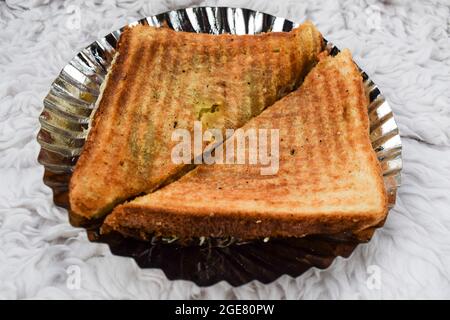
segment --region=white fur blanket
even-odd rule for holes
[[[102,0],[93,1],[7,0],[0,3],[0,298],[143,298],[160,299],[183,298],[286,298],[290,299],[345,298],[450,298],[450,5],[450,1],[371,1],[367,0],[351,1],[176,1]],[[177,8],[198,5],[243,6],[300,21],[311,18],[327,38],[342,48],[349,47],[358,62],[380,87],[393,107],[403,138],[404,152],[403,184],[399,191],[397,205],[391,212],[384,228],[378,231],[370,243],[359,246],[349,259],[337,259],[328,270],[312,269],[297,279],[284,276],[268,286],[253,282],[235,289],[223,282],[205,289],[185,281],[168,281],[160,270],[140,270],[131,259],[113,256],[106,246],[88,242],[84,232],[69,225],[66,212],[53,204],[51,191],[42,182],[43,169],[36,160],[39,149],[35,137],[39,128],[38,117],[42,108],[42,101],[52,81],[67,62],[82,48],[96,39],[138,18]],[[75,271],[80,273],[80,282],[71,283],[67,278]]]

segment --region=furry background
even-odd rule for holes
[[[450,5],[450,1],[255,1],[150,1],[128,0],[91,1],[7,0],[0,3],[0,298],[18,299],[23,298],[145,298],[158,299],[181,298],[281,298],[296,299],[335,298],[450,298]],[[236,289],[223,282],[208,288],[200,288],[190,282],[168,281],[160,270],[140,270],[131,259],[112,256],[106,246],[88,242],[84,232],[69,225],[66,211],[53,205],[51,191],[42,182],[43,168],[35,161],[40,148],[35,139],[39,127],[38,118],[41,111],[43,98],[62,67],[82,48],[98,38],[136,19],[171,9],[199,5],[243,6],[299,21],[311,18],[326,37],[342,48],[350,48],[356,60],[380,87],[393,108],[401,131],[404,148],[403,184],[399,191],[397,205],[391,212],[384,228],[378,231],[369,244],[359,246],[350,259],[337,259],[329,269],[321,271],[313,269],[296,279],[285,276],[267,286],[254,282]],[[81,269],[81,281],[79,290],[67,284],[68,268],[75,265]],[[379,271],[379,286],[370,286],[372,271]]]

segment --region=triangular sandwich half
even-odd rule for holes
[[[310,234],[357,232],[378,224],[384,220],[387,212],[387,199],[380,167],[369,138],[368,101],[363,85],[362,78],[347,49],[335,57],[325,56],[308,75],[300,88],[267,109],[260,115],[247,123],[241,130],[258,129],[279,129],[279,168],[275,174],[262,175],[261,169],[266,166],[257,164],[201,165],[177,181],[157,191],[117,207],[106,219],[102,229],[103,234],[114,230],[126,235],[146,239],[152,235],[173,236],[184,238],[208,236],[215,237],[231,236],[242,239],[252,239],[260,237],[299,237]]]
[[[177,128],[193,129],[194,120],[202,121],[203,128],[238,128],[274,102],[297,87],[317,60],[317,54],[323,49],[323,39],[315,27],[309,22],[290,32],[271,33],[244,36],[199,34],[173,31],[167,28],[155,28],[147,26],[138,26],[126,29],[119,40],[117,55],[108,75],[89,135],[70,182],[69,198],[71,214],[80,221],[100,218],[106,214],[118,203],[135,196],[150,192],[187,172],[190,166],[183,164],[174,164],[171,160],[171,149],[177,142],[171,139],[172,131]]]

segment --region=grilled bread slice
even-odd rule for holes
[[[124,31],[119,41],[117,55],[108,76],[89,135],[70,182],[69,195],[71,215],[74,222],[99,218],[109,212],[116,204],[134,196],[149,192],[185,173],[190,166],[171,162],[171,148],[178,142],[170,140],[174,128],[184,128],[192,131],[195,119],[201,121],[204,128],[238,128],[279,98],[298,87],[304,76],[317,61],[317,54],[322,50],[323,42],[321,35],[311,23],[306,23],[291,32],[272,33],[250,36],[198,34],[174,31],[167,28],[157,28],[146,26],[135,26]]]
[[[270,236],[275,237],[299,237],[310,234],[358,232],[384,221],[387,211],[387,199],[380,167],[369,138],[369,124],[367,111],[368,99],[365,93],[361,76],[347,49],[334,57],[324,56],[308,75],[300,88],[274,104],[241,128],[245,131],[252,128],[279,129],[279,171],[272,175],[261,175],[261,165],[219,165],[201,165],[177,181],[157,191],[117,207],[106,219],[102,228],[103,234],[114,230],[126,235],[146,239],[153,234],[183,238],[210,236],[214,237],[229,236],[246,239]]]

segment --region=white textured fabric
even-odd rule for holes
[[[145,298],[158,299],[181,298],[309,298],[450,298],[450,1],[257,1],[148,1],[126,0],[93,1],[7,0],[0,3],[0,298]],[[337,259],[328,270],[312,269],[297,279],[285,276],[267,286],[255,282],[236,288],[222,282],[209,288],[200,288],[187,281],[168,281],[160,270],[140,270],[131,259],[113,256],[105,245],[90,243],[82,230],[69,226],[66,212],[53,204],[51,191],[42,182],[43,169],[36,160],[39,149],[35,136],[39,128],[38,117],[42,108],[42,101],[52,81],[64,65],[82,48],[96,39],[138,18],[176,8],[205,4],[248,7],[299,21],[312,19],[326,37],[342,48],[349,47],[358,62],[380,87],[393,107],[403,138],[404,152],[403,184],[399,192],[397,205],[391,212],[384,228],[378,231],[370,243],[359,246],[350,259]],[[67,268],[72,265],[79,266],[81,273],[80,289],[67,285]],[[371,282],[373,270],[379,271],[379,282]]]

